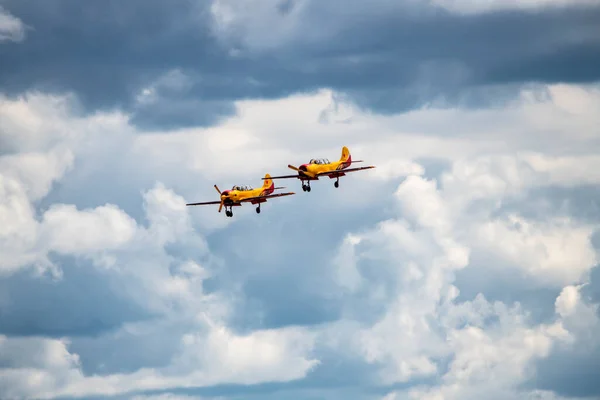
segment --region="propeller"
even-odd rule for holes
[[[218,212],[220,213],[224,204],[224,200],[221,195],[221,201],[219,205]],[[216,184],[215,183],[214,187],[219,194],[220,195],[222,193]]]

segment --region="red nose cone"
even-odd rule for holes
[[[302,164],[299,168],[300,170],[307,171],[307,165],[309,164]]]

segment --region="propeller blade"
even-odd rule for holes
[[[221,194],[221,192],[217,185],[215,184],[214,186],[218,193]]]
[[[218,211],[220,213],[222,211],[223,203],[223,199],[220,203]]]

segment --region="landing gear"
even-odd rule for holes
[[[302,182],[302,187],[303,191],[308,192],[310,192],[311,191],[310,182],[309,180],[308,183],[305,184],[303,180]]]
[[[228,210],[226,206],[226,208],[225,212],[227,217],[233,217],[233,213],[231,205]]]
[[[334,183],[334,187],[337,188],[339,187],[339,176]]]
[[[261,210],[260,207],[260,205],[258,205],[256,209],[256,213],[259,214]]]

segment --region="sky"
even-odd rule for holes
[[[600,0],[260,0],[86,0],[0,0],[0,399],[96,399],[173,400],[243,399],[454,400],[553,400],[598,399],[600,389]],[[299,165],[313,158],[339,159],[342,146],[348,146],[353,157],[377,168],[341,177],[339,189],[328,178],[313,182],[310,194],[295,180],[275,181],[296,195],[270,200],[258,215],[251,204],[235,208],[233,219],[217,212],[217,206],[186,207],[185,203],[218,200],[213,184],[224,190],[234,185],[260,186],[264,175],[290,174],[287,164]]]

